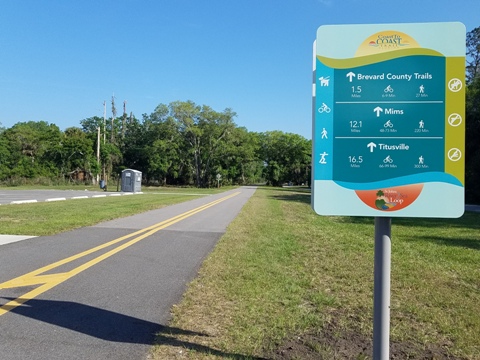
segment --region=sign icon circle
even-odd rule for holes
[[[462,89],[463,85],[462,81],[460,79],[456,78],[451,78],[453,79],[449,80],[448,85],[449,90],[453,92],[458,92]]]
[[[461,115],[460,115],[456,113],[453,113],[448,116],[448,121],[449,125],[454,126],[452,127],[456,127],[458,126],[462,123],[463,119],[462,119]]]
[[[451,148],[448,152],[448,157],[450,160],[455,162],[461,159],[462,155],[461,151],[457,148]]]

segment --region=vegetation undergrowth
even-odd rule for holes
[[[197,278],[190,284],[182,302],[174,307],[169,330],[178,329],[175,333],[161,333],[152,354],[154,359],[210,359],[223,358],[246,359],[286,359],[281,346],[291,339],[304,345],[314,356],[293,355],[287,358],[316,358],[320,359],[369,358],[367,347],[371,348],[373,305],[373,267],[374,227],[373,218],[328,217],[316,215],[309,207],[310,195],[293,190],[260,188],[245,206],[202,267]],[[479,214],[467,213],[461,219],[393,219],[392,237],[391,343],[399,358],[423,359],[430,358],[480,359],[480,318],[477,311],[480,298],[480,259]],[[354,334],[362,338],[358,352],[343,356],[335,347],[335,342],[324,342],[328,330],[328,339],[339,339],[346,334]],[[426,357],[425,353],[438,354]]]

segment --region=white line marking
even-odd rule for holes
[[[15,235],[0,235],[0,245],[2,245],[19,241],[27,239],[36,237],[37,236],[33,236]]]

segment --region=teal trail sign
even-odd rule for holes
[[[460,217],[464,211],[465,67],[465,26],[460,23],[423,23],[417,24],[342,25],[334,26],[321,26],[318,30],[314,49],[313,158],[312,206],[317,213],[326,215],[406,217]]]

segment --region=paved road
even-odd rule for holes
[[[53,236],[39,237],[0,246],[0,356],[1,360],[112,359],[145,359],[156,332],[163,330],[179,333],[182,329],[168,329],[167,325],[172,305],[179,302],[188,282],[192,280],[206,255],[210,252],[229,224],[256,189],[246,187],[190,201],[154,211]],[[192,346],[178,341],[178,346],[187,347]]]

